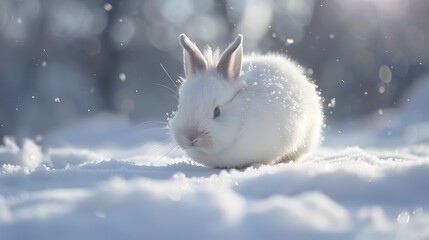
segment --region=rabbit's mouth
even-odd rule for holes
[[[213,137],[208,134],[208,132],[196,131],[184,131],[180,136],[176,136],[176,141],[181,148],[186,151],[199,152],[205,153],[206,154],[210,154],[214,152],[214,145]]]
[[[213,149],[209,149],[196,146],[194,147],[190,147],[186,149],[184,149],[187,155],[193,160],[197,162],[201,163],[205,165],[211,165],[211,163],[219,158],[218,151],[217,151]]]
[[[209,154],[213,152],[213,141],[212,137],[208,136],[201,136],[191,140],[193,141],[188,141],[186,150],[199,151]]]

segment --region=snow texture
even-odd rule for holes
[[[2,240],[17,239],[244,239],[429,239],[429,114],[421,104],[428,101],[429,80],[421,82],[406,96],[398,109],[384,111],[383,116],[377,115],[344,123],[331,123],[326,130],[325,144],[310,158],[304,162],[273,165],[257,165],[244,169],[211,169],[189,161],[180,150],[168,143],[168,135],[165,129],[143,126],[143,133],[121,117],[103,116],[78,123],[46,136],[41,141],[27,140],[17,144],[12,138],[5,138],[0,150],[0,233]]]

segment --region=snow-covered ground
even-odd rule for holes
[[[325,143],[312,157],[303,162],[268,166],[253,166],[246,169],[210,169],[187,160],[182,152],[169,143],[168,134],[156,123],[135,127],[122,117],[106,116],[82,121],[35,140],[26,140],[18,144],[11,138],[6,138],[0,152],[0,239],[157,239],[161,238],[178,239],[429,239],[429,114],[428,107],[429,79],[422,81],[412,89],[395,110],[384,110],[373,116],[340,123],[330,123],[326,129]]]

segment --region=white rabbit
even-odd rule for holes
[[[185,34],[180,34],[179,39],[184,51],[184,68],[186,76],[179,90],[179,102],[177,111],[169,122],[170,131],[175,142],[195,161],[211,167],[243,167],[256,163],[268,164],[281,162],[296,161],[313,151],[320,141],[323,118],[321,99],[317,91],[317,86],[310,82],[304,74],[303,69],[295,63],[281,55],[257,55],[243,56],[243,35],[238,35],[234,42],[219,56],[219,50],[214,52],[209,48],[202,54],[198,48]]]

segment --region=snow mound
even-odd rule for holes
[[[41,148],[37,145],[31,140],[27,139],[24,140],[21,148],[17,145],[13,139],[8,137],[3,138],[4,146],[0,146],[0,164],[4,166],[5,165],[16,165],[21,167],[27,170],[32,170],[40,165],[42,161],[42,155]]]
[[[356,147],[341,149],[322,148],[313,158],[301,163],[283,164],[272,166],[255,166],[239,170],[209,169],[180,158],[175,161],[161,160],[155,164],[139,160],[103,160],[101,156],[89,150],[75,149],[50,149],[42,153],[35,143],[27,140],[20,149],[11,139],[1,150],[1,159],[16,159],[18,164],[4,163],[0,177],[0,232],[9,239],[56,239],[59,233],[65,239],[81,239],[202,238],[216,239],[223,238],[258,239],[267,237],[277,239],[291,238],[310,239],[360,239],[379,238],[390,239],[403,236],[421,239],[429,237],[429,214],[424,211],[429,208],[427,184],[429,180],[429,146],[419,146],[385,151],[363,149]],[[38,166],[31,165],[21,159],[30,154],[38,154]]]

